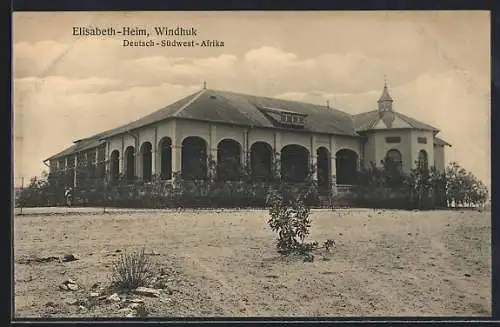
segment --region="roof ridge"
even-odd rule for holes
[[[439,131],[436,127],[432,126],[417,119],[398,112],[395,112],[395,114],[399,115],[401,119],[402,119],[411,126],[413,125],[411,121],[407,121],[410,120],[408,119],[413,120],[418,123],[433,129],[437,131]]]
[[[211,89],[211,91],[216,92],[227,93],[231,93],[235,95],[246,96],[254,97],[257,98],[261,98],[270,100],[274,100],[285,101],[298,104],[305,105],[313,106],[327,110],[333,110],[350,116],[354,116],[353,115],[344,111],[331,106],[328,107],[324,105],[308,102],[296,100],[289,99],[285,99],[277,97],[258,95],[239,92],[224,90]]]
[[[251,118],[248,113],[243,110],[238,106],[235,106],[236,110],[241,114],[246,117],[246,118],[251,119]],[[220,94],[218,95],[225,99],[225,101],[226,101],[230,103],[232,102],[231,99],[230,99],[223,94]],[[247,101],[249,104],[257,108],[258,110],[258,104],[253,103],[249,101]],[[213,92],[217,92],[216,90],[212,90]],[[229,93],[231,93],[230,91]],[[235,94],[234,92],[233,94]],[[252,96],[251,94],[250,96]]]
[[[182,106],[174,113],[170,116],[176,116],[181,112],[195,101],[204,93],[208,90],[206,89],[201,89],[194,97]]]

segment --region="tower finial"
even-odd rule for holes
[[[384,87],[387,88],[387,76],[388,75],[384,74]]]

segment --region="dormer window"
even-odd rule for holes
[[[266,107],[260,109],[278,123],[290,127],[304,127],[305,123],[306,114],[299,113],[281,109]]]

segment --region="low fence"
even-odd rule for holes
[[[29,207],[65,206],[65,205],[88,207],[154,208],[195,207],[265,207],[269,190],[280,184],[275,182],[221,181],[210,182],[201,180],[197,181],[174,181],[158,180],[153,182],[135,181],[128,181],[124,180],[114,183],[107,183],[102,180],[87,180],[79,186],[70,189],[62,185],[52,185],[48,183],[42,187],[27,188],[20,191],[15,205],[20,208]],[[307,199],[311,205],[320,205],[319,192],[312,192],[311,196]],[[298,188],[306,185],[302,183],[289,183],[288,186]]]
[[[152,182],[122,180],[115,183],[108,183],[101,179],[88,179],[77,187],[70,189],[61,184],[37,182],[30,181],[28,188],[22,177],[17,177],[15,191],[15,204],[21,213],[23,207],[75,206],[88,207],[104,207],[129,208],[176,208],[180,207],[209,208],[223,207],[230,208],[262,208],[266,206],[267,198],[270,189],[278,186],[280,182],[269,182],[243,181],[227,182],[189,181],[185,180],[177,181],[156,180]],[[340,207],[349,206],[375,208],[410,209],[430,209],[447,207],[446,194],[431,189],[424,192],[416,193],[404,188],[396,189],[367,187],[352,185],[336,185],[335,192],[331,192],[332,185],[324,185],[320,187],[316,185],[312,190],[306,200],[311,207]],[[302,188],[303,183],[288,183],[290,187]]]

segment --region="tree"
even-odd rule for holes
[[[488,192],[487,188],[482,181],[455,162],[451,162],[445,170],[446,178],[446,193],[448,206],[459,206],[457,207],[466,206],[483,206],[488,199]]]

